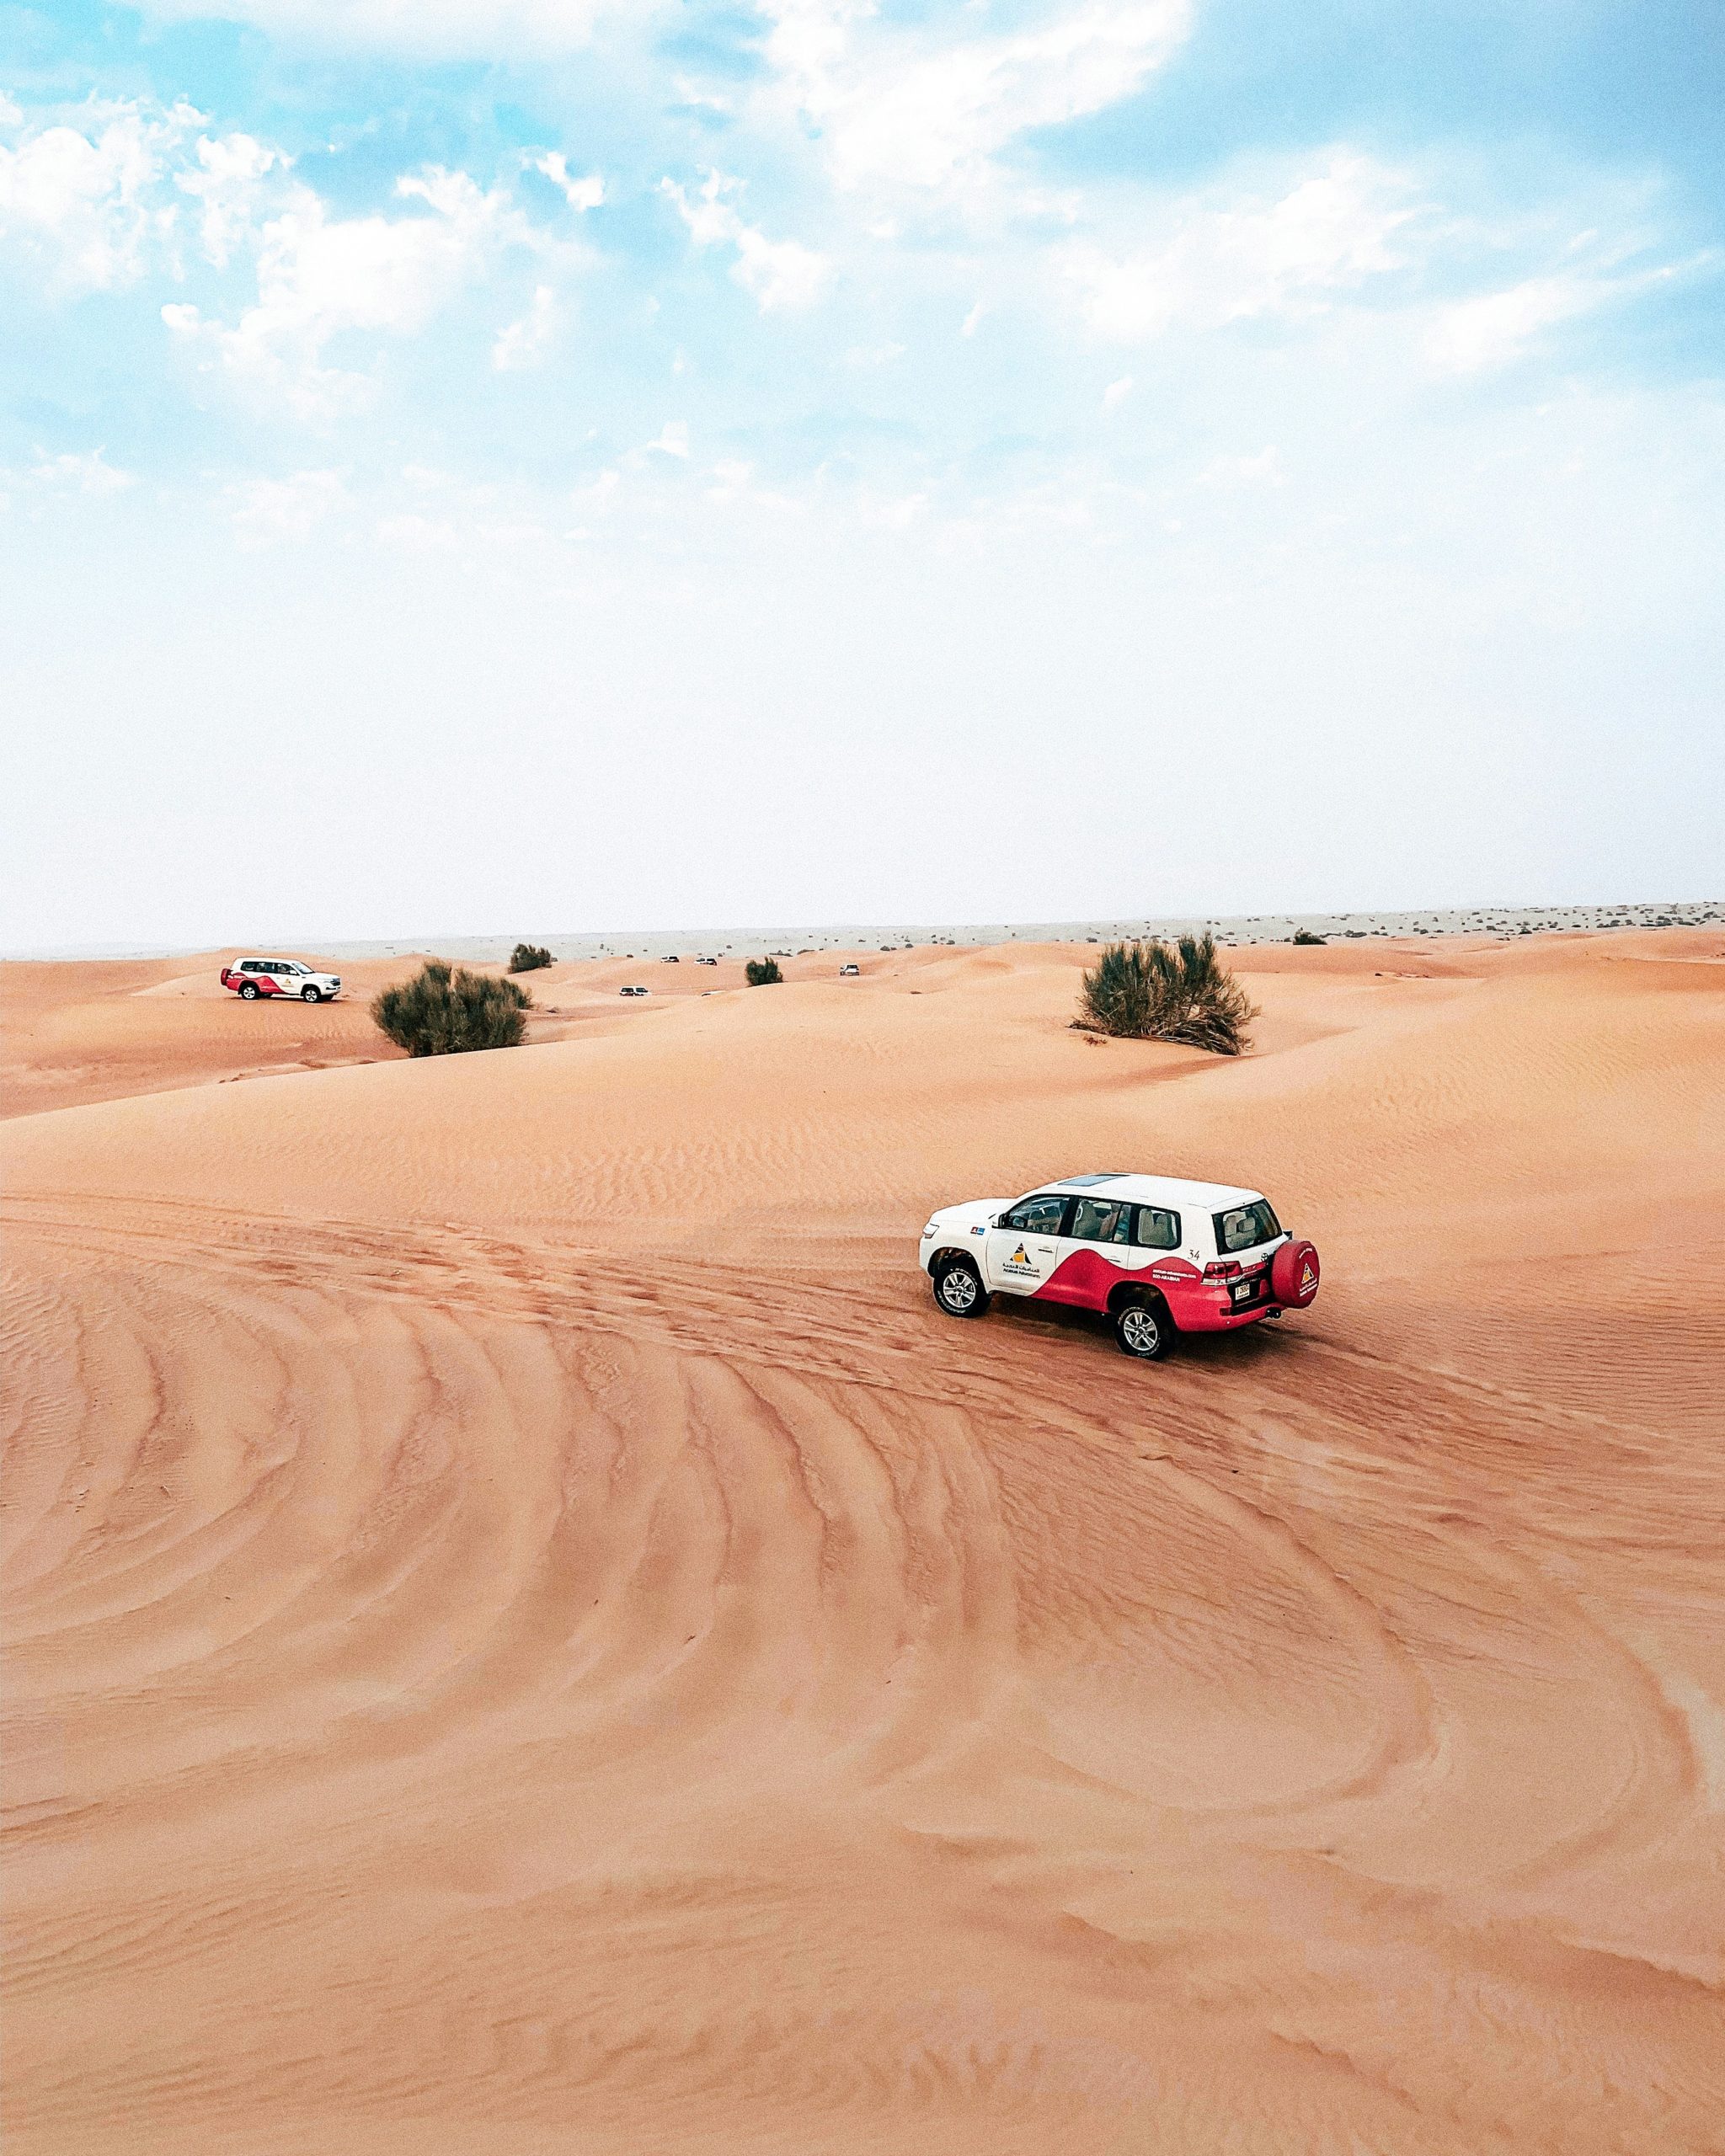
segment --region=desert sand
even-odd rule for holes
[[[193,2156],[645,2156],[661,2150],[938,2156],[1707,2152],[1725,2145],[1725,940],[1716,928],[1242,953],[1262,1020],[1236,1064],[1068,1030],[1083,947],[1012,947],[793,961],[782,989],[738,990],[736,969],[567,963],[531,980],[543,1011],[521,1050],[412,1064],[381,1047],[361,1001],[401,960],[344,966],[360,997],[314,1013],[232,1001],[209,959],[8,968],[1,1158],[7,1279],[4,2117],[8,2151]],[[927,1209],[1087,1168],[1137,1167],[1257,1184],[1323,1253],[1325,1288],[1309,1313],[1135,1366],[1092,1320],[1001,1308],[971,1326],[942,1318],[914,1264]]]

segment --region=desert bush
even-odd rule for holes
[[[508,973],[516,974],[551,966],[556,962],[547,948],[521,942],[515,946],[509,963]]]
[[[1327,938],[1305,927],[1300,927],[1295,933],[1291,940],[1295,946],[1322,946],[1327,944]]]
[[[510,979],[473,972],[434,958],[412,979],[382,991],[370,1007],[375,1022],[390,1039],[414,1057],[505,1048],[520,1044],[525,1034],[525,1011],[532,1006],[529,994]]]
[[[750,985],[772,985],[782,982],[782,976],[775,958],[770,957],[759,960],[751,959],[746,962],[745,969],[747,984]]]
[[[1119,1036],[1167,1041],[1226,1055],[1238,1054],[1248,1043],[1247,1025],[1257,1013],[1243,990],[1218,957],[1213,938],[1208,932],[1201,939],[1183,935],[1173,946],[1157,939],[1108,946],[1083,979],[1076,1026],[1084,1030]]]

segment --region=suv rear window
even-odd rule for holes
[[[1276,1240],[1282,1231],[1268,1201],[1260,1199],[1215,1215],[1217,1252],[1225,1257]]]

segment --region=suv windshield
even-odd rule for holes
[[[1230,1256],[1273,1241],[1283,1232],[1268,1201],[1263,1198],[1215,1215],[1217,1253]]]

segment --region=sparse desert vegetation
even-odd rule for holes
[[[547,948],[519,942],[515,947],[508,964],[508,973],[514,974],[548,968],[555,963],[553,956]]]
[[[1243,990],[1220,959],[1211,934],[1183,936],[1172,943],[1157,939],[1109,945],[1084,976],[1076,1027],[1089,1033],[1186,1044],[1222,1055],[1237,1055],[1250,1043],[1247,1028],[1257,1012]]]
[[[746,962],[745,970],[746,983],[751,986],[782,983],[782,974],[775,958],[768,957],[761,960],[751,959]]]
[[[525,1036],[525,1011],[532,1006],[530,995],[510,979],[478,973],[433,958],[409,981],[382,990],[371,1004],[371,1015],[382,1032],[414,1058],[517,1046]]]

